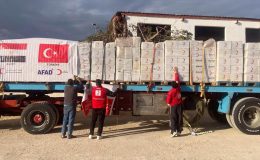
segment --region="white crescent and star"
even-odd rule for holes
[[[48,58],[52,58],[52,55],[56,55],[57,53],[57,52],[50,48],[46,48],[43,52],[43,55],[44,57],[50,59]],[[50,51],[51,55],[48,55],[48,51]]]

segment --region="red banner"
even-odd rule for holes
[[[27,44],[25,43],[0,43],[0,50],[2,49],[6,49],[21,50],[26,50],[27,48]]]
[[[63,45],[55,44],[40,44],[39,49],[39,51],[38,62],[43,63],[68,63],[68,51],[69,45],[67,44]]]

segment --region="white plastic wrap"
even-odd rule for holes
[[[73,78],[73,75],[78,75],[78,59],[77,48],[78,42],[57,39],[37,38],[30,38],[26,39],[0,40],[0,81],[19,82],[66,82],[69,78]]]

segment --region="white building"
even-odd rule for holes
[[[130,26],[133,25],[137,26],[138,24],[157,25],[167,25],[170,30],[186,30],[192,33],[194,40],[206,40],[209,38],[213,38],[218,41],[222,40],[229,41],[255,42],[260,42],[260,19],[249,18],[231,17],[204,16],[186,15],[165,14],[153,13],[128,12],[120,12],[125,18],[127,22],[128,30],[135,36],[137,36],[137,31],[132,29]]]

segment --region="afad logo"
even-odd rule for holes
[[[52,69],[48,70],[44,69],[39,69],[38,71],[38,75],[61,75],[63,73],[61,69]]]

